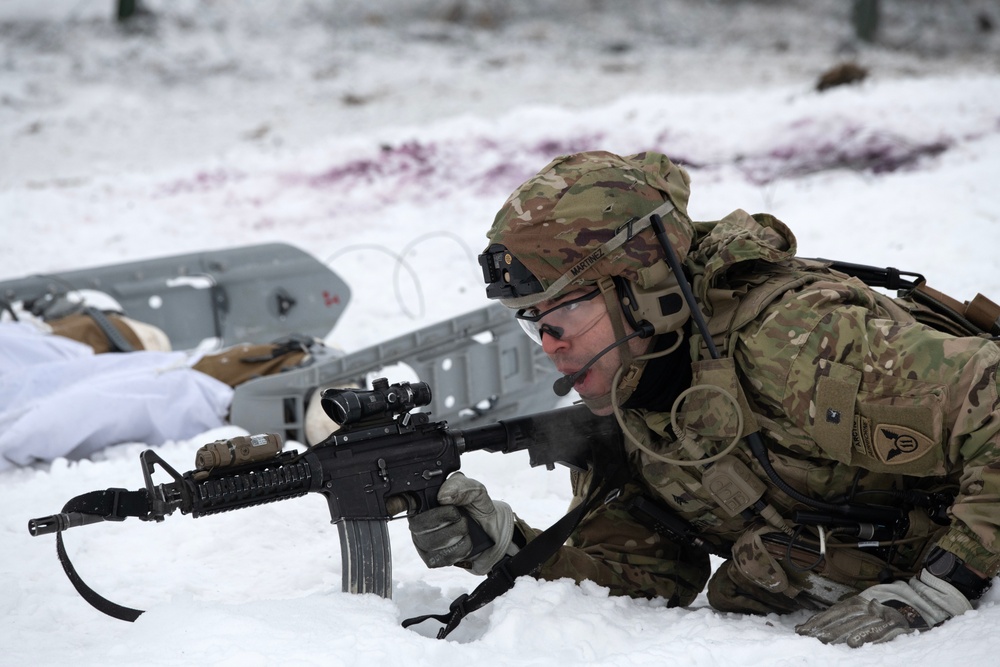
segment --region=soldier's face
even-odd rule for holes
[[[601,314],[594,324],[577,336],[558,338],[541,330],[541,343],[544,351],[553,362],[560,373],[570,375],[581,369],[595,356],[615,340],[612,324],[602,297],[598,296],[593,302],[601,308]],[[611,404],[605,399],[610,394],[615,375],[621,365],[620,348],[615,348],[596,361],[573,386],[580,397],[588,401],[588,406],[595,414],[606,415],[612,412]],[[627,342],[634,356],[645,352],[649,344],[649,339],[636,338]],[[543,311],[581,295],[575,292],[552,301],[538,304],[537,309]],[[626,333],[632,333],[632,329],[625,323]],[[595,407],[594,403],[601,404],[605,407]]]

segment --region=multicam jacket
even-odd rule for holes
[[[997,373],[1000,346],[983,338],[949,336],[917,322],[906,302],[890,298],[815,261],[795,259],[795,236],[775,218],[736,211],[717,223],[696,223],[697,236],[685,263],[722,360],[710,360],[699,336],[691,336],[694,386],[670,414],[629,410],[624,422],[640,442],[671,459],[698,460],[722,451],[739,433],[735,404],[742,405],[743,433],[759,429],[774,468],[796,491],[823,501],[898,505],[905,490],[954,493],[940,522],[933,521],[926,509],[912,508],[907,534],[875,549],[831,528],[823,559],[788,546],[816,545],[816,533],[807,531],[793,538],[773,539],[781,531],[746,512],[732,517],[702,484],[707,466],[677,466],[656,459],[626,440],[625,450],[632,478],[621,496],[588,514],[564,547],[538,570],[540,578],[590,579],[620,595],[667,598],[672,604],[689,604],[705,586],[712,568],[706,551],[658,533],[628,511],[630,499],[639,495],[656,501],[690,523],[708,543],[729,554],[744,583],[807,602],[819,574],[827,596],[842,597],[892,576],[905,576],[919,569],[924,553],[935,544],[955,553],[973,567],[994,577],[1000,570],[1000,408]],[[794,510],[809,510],[774,485],[743,441],[730,452],[767,484],[763,499],[793,528]],[[575,504],[585,496],[594,473],[573,476]],[[529,538],[538,532],[521,522],[521,529]]]

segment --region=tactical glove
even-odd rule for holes
[[[908,581],[900,581],[872,586],[859,594],[837,603],[795,628],[798,634],[817,638],[824,643],[833,644],[845,643],[853,648],[869,643],[881,643],[913,631],[924,631],[973,608],[970,601],[952,585],[924,570]]]
[[[512,542],[515,521],[512,510],[507,503],[492,500],[481,483],[457,471],[443,483],[437,495],[440,506],[409,517],[409,528],[417,552],[428,567],[437,568],[452,565],[459,565],[478,575],[486,574],[504,555],[516,553],[517,548]],[[492,546],[470,558],[474,542],[470,530],[469,520],[478,523],[493,542]]]

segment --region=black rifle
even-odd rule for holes
[[[83,494],[69,501],[60,514],[29,520],[28,529],[33,536],[57,532],[57,552],[67,574],[79,593],[100,611],[131,622],[143,612],[116,605],[90,589],[75,572],[64,549],[61,533],[67,528],[134,516],[145,521],[161,521],[176,510],[197,517],[298,497],[314,491],[326,497],[333,522],[338,525],[343,561],[343,591],[391,596],[391,558],[387,521],[395,517],[415,514],[437,506],[437,491],[448,475],[460,468],[460,455],[477,450],[506,453],[528,450],[530,465],[553,469],[555,462],[584,471],[595,448],[612,447],[621,442],[621,432],[614,418],[593,416],[583,405],[559,409],[463,430],[450,430],[445,422],[431,422],[427,414],[411,410],[429,404],[432,392],[426,383],[399,383],[390,386],[386,379],[378,379],[371,390],[329,389],[322,393],[322,407],[341,427],[324,441],[303,452],[281,452],[281,438],[271,433],[216,441],[197,450],[195,470],[180,475],[151,449],[139,455],[146,487],[140,490],[110,489]],[[493,544],[472,519],[468,521],[474,537],[473,555]],[[152,477],[157,463],[173,480],[154,485]]]

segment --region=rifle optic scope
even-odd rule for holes
[[[408,383],[397,383],[390,386],[386,378],[380,378],[373,381],[371,391],[348,389],[327,389],[322,392],[321,405],[328,416],[341,426],[355,423],[368,418],[390,417],[408,412],[414,408],[428,405],[432,399],[430,386],[426,382]]]

